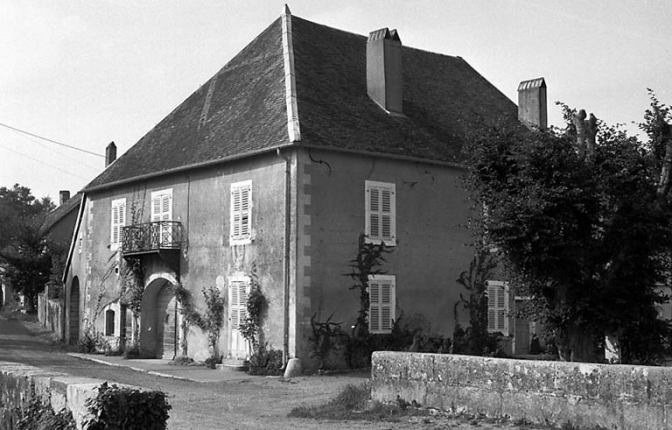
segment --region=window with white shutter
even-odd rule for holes
[[[509,287],[505,282],[495,281],[488,281],[487,289],[488,299],[488,332],[500,332],[505,335],[509,335],[509,319],[508,315],[509,309]]]
[[[110,249],[114,251],[117,250],[122,240],[122,227],[125,226],[126,214],[126,198],[111,201],[111,226]]]
[[[252,211],[252,181],[242,181],[244,182],[233,183],[231,187],[230,224],[231,224],[230,233],[230,241],[231,245],[246,244],[251,242],[252,221],[251,217]]]
[[[229,280],[229,317],[231,322],[230,329],[234,330],[238,330],[247,317],[247,297],[249,290],[249,278],[245,277],[231,277]]]
[[[396,305],[395,276],[385,275],[371,275],[369,278],[369,296],[370,300],[369,317],[369,332],[373,334],[382,334],[391,332],[393,323],[396,317],[395,313]]]
[[[167,224],[160,223],[163,221],[172,221],[172,189],[157,191],[151,193],[151,220],[153,223],[151,233],[151,241],[153,247],[169,246],[172,242],[171,227]]]
[[[365,181],[365,212],[366,216],[365,225],[365,232],[368,242],[383,243],[388,246],[396,246],[396,195],[395,184],[371,181]]]

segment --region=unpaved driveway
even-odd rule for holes
[[[368,379],[368,374],[299,377],[286,381],[276,378],[250,376],[230,381],[203,383],[164,378],[124,368],[108,366],[68,356],[62,346],[53,344],[46,332],[33,323],[16,320],[0,315],[0,361],[12,361],[60,372],[138,386],[151,389],[160,389],[167,393],[171,405],[169,430],[276,429],[336,429],[340,430],[353,429],[381,430],[386,429],[451,429],[462,430],[478,428],[483,429],[533,429],[542,427],[519,427],[509,424],[492,424],[482,420],[472,422],[465,420],[436,417],[402,418],[397,422],[341,421],[319,421],[286,417],[290,410],[301,405],[318,405],[334,398],[345,385],[362,383]]]

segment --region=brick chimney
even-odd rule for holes
[[[110,142],[106,148],[105,161],[105,167],[108,167],[112,162],[116,160],[117,153],[116,152],[117,148],[114,142]]]
[[[402,71],[402,45],[398,34],[396,30],[389,31],[387,27],[370,33],[368,39],[366,52],[367,82],[367,94],[387,112],[394,114],[402,114],[403,110]]]
[[[536,127],[544,131],[547,127],[547,97],[545,80],[543,77],[540,78],[524,81],[519,84],[518,91],[518,117],[521,122],[530,128]]]
[[[63,205],[64,203],[65,202],[70,199],[70,191],[66,190],[62,190],[60,191],[59,192],[59,206]]]

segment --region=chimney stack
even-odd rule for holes
[[[367,82],[367,93],[378,104],[390,114],[402,114],[403,110],[402,60],[402,45],[398,34],[396,30],[389,31],[387,27],[370,33],[368,39],[366,52]]]
[[[521,122],[529,128],[537,128],[541,130],[546,130],[547,126],[547,103],[546,84],[544,78],[540,78],[524,81],[519,84],[518,91],[518,117]]]
[[[59,191],[59,206],[63,205],[66,200],[70,199],[70,191],[66,190],[63,190]]]
[[[114,142],[110,142],[106,148],[105,163],[105,167],[107,167],[113,162],[116,160],[116,146]]]

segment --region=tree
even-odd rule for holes
[[[3,276],[12,285],[13,289],[25,295],[27,299],[30,311],[34,309],[37,301],[37,295],[49,281],[53,264],[52,260],[56,252],[56,246],[51,246],[40,229],[47,213],[55,207],[49,198],[37,199],[31,194],[30,189],[16,184],[12,189],[5,187],[0,187],[0,263],[5,269]]]
[[[563,106],[568,124],[567,130],[534,131],[502,125],[487,126],[468,146],[470,169],[466,182],[478,207],[488,209],[477,224],[487,239],[501,250],[504,264],[516,289],[532,299],[531,316],[553,331],[562,359],[576,361],[597,361],[599,348],[607,335],[620,339],[624,359],[630,361],[654,361],[670,331],[666,322],[658,320],[655,305],[666,300],[656,289],[670,273],[670,247],[672,236],[672,208],[669,195],[669,181],[672,152],[667,122],[671,119],[669,109],[652,97],[652,109],[647,112],[642,128],[650,139],[645,144],[616,127],[608,127],[591,115],[587,121],[585,111],[577,112]],[[648,342],[636,346],[632,341],[645,338]]]

